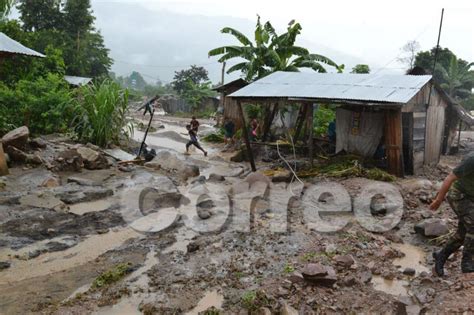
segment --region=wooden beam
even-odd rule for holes
[[[402,115],[400,110],[387,110],[385,113],[385,142],[387,158],[388,170],[389,173],[399,177],[403,177],[404,173],[403,167],[402,140]]]
[[[246,144],[247,152],[250,162],[252,171],[254,172],[256,171],[256,167],[252,150],[250,143],[250,141],[247,127],[241,101],[237,98],[237,103],[241,117],[242,126],[242,130],[244,138]]]
[[[303,122],[305,121],[306,117],[307,105],[306,107],[303,103],[300,107],[299,115],[298,116],[296,125],[296,129],[293,142],[296,144],[298,140],[303,126]]]
[[[307,109],[307,113],[306,121],[307,125],[306,125],[308,133],[308,142],[309,152],[310,164],[312,168],[313,166],[313,159],[314,153],[313,148],[314,144],[313,139],[313,129],[314,131],[313,124],[313,104],[311,103],[307,103],[306,105]]]
[[[273,105],[273,108],[266,118],[264,125],[264,129],[262,139],[262,141],[266,141],[267,139],[268,134],[270,130],[271,125],[278,110],[279,106],[278,102]]]

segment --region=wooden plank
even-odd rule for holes
[[[242,128],[244,139],[246,144],[247,152],[250,162],[252,171],[254,172],[256,171],[256,167],[252,150],[250,143],[250,141],[247,127],[243,110],[242,105],[240,100],[237,100],[237,103],[240,113]]]
[[[414,171],[413,168],[413,113],[403,113],[402,116],[403,140],[403,150],[404,170],[406,174],[413,174]]]
[[[294,143],[297,143],[297,141],[300,135],[306,115],[307,107],[302,104],[301,106],[300,104],[300,109],[299,114],[297,119],[295,136],[294,137]]]
[[[425,129],[423,128],[413,128],[413,137],[411,137],[415,140],[423,140],[425,137]]]
[[[389,173],[397,176],[402,177],[404,173],[403,170],[402,141],[402,115],[401,110],[386,110],[385,113],[385,144],[387,153],[388,171]]]
[[[440,100],[439,96],[435,95],[432,97],[431,104],[428,109],[426,124],[425,147],[425,156],[424,163],[427,165],[433,165],[438,163],[440,158],[442,147],[444,135],[445,121],[445,108]]]
[[[306,119],[307,126],[307,130],[309,130],[309,134],[308,139],[310,164],[312,168],[313,166],[313,148],[314,144],[313,139],[313,129],[314,131],[313,124],[313,117],[314,119],[313,110],[313,104],[311,103],[307,103],[306,106],[308,107],[307,112],[307,121]]]

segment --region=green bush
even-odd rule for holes
[[[80,140],[90,142],[99,146],[105,147],[113,143],[118,143],[121,135],[130,136],[133,132],[133,126],[127,117],[128,105],[128,90],[124,90],[116,83],[110,80],[104,80],[103,82],[83,87],[79,92],[79,101],[76,130]]]
[[[34,80],[28,80],[26,79],[18,81],[13,87],[9,87],[0,82],[0,133],[4,133],[16,127],[23,125],[27,125],[33,134],[48,134],[58,132],[64,132],[68,131],[74,116],[73,99],[66,83],[60,75],[51,73],[43,77],[39,77]]]
[[[333,121],[334,121],[336,117],[335,110],[328,105],[321,105],[316,111],[315,109],[314,118],[314,129],[315,135],[320,136],[327,134],[329,124]]]

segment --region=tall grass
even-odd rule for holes
[[[80,140],[90,142],[102,147],[106,147],[113,143],[118,143],[122,134],[128,137],[133,133],[133,126],[127,117],[128,105],[128,90],[124,90],[117,84],[110,80],[105,80],[100,83],[89,85],[81,88],[79,92],[77,121],[76,130]]]

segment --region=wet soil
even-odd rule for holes
[[[455,216],[444,203],[440,212],[428,212],[427,207],[445,173],[459,160],[459,156],[445,158],[435,171],[423,178],[415,177],[397,181],[394,185],[400,189],[404,199],[403,218],[392,231],[381,233],[370,233],[353,219],[338,233],[318,233],[305,225],[305,208],[301,198],[288,199],[283,192],[289,189],[287,183],[280,183],[269,189],[243,181],[249,171],[246,164],[229,162],[229,153],[221,153],[222,145],[203,144],[211,153],[209,157],[193,151],[190,156],[183,156],[186,134],[184,129],[185,119],[158,116],[154,125],[157,131],[151,133],[148,144],[155,149],[175,152],[179,158],[199,166],[202,179],[193,178],[183,181],[177,173],[134,166],[129,173],[120,171],[116,165],[106,170],[74,172],[52,172],[41,168],[33,169],[14,168],[0,189],[0,262],[9,263],[9,267],[0,271],[0,314],[199,314],[206,311],[210,314],[256,314],[262,306],[275,314],[282,314],[284,305],[290,305],[302,314],[371,313],[474,313],[474,280],[460,274],[460,254],[453,255],[446,265],[447,276],[443,278],[432,277],[431,269],[433,262],[430,254],[439,244],[414,233],[414,225],[426,218],[444,218],[452,230],[456,223]],[[199,233],[199,229],[227,214],[222,207],[203,202],[201,208],[209,212],[191,213],[188,208],[151,206],[143,217],[131,222],[123,210],[137,201],[135,185],[146,183],[162,176],[168,177],[176,188],[173,198],[180,194],[191,200],[193,193],[211,195],[215,191],[233,197],[239,195],[242,199],[231,198],[230,219],[225,222],[225,228],[212,233]],[[334,268],[337,280],[334,284],[313,283],[303,279],[301,273],[309,263],[317,263]],[[122,263],[129,264],[131,272],[117,281],[100,288],[93,288],[92,284],[97,277]],[[371,181],[361,178],[334,180],[346,189],[350,198],[355,199]],[[44,180],[52,175],[60,180],[59,187],[41,187]],[[307,179],[303,188],[291,189],[292,193],[304,192],[310,183],[322,183],[328,179]],[[288,214],[279,212],[271,203],[290,205]],[[79,177],[92,185],[81,185],[67,180],[72,176]],[[212,173],[226,178],[220,182],[206,181]],[[249,195],[250,213],[241,212]],[[51,206],[55,197],[65,204],[61,207]],[[25,204],[23,197],[32,195],[38,198]],[[169,221],[170,226],[162,230],[160,225]],[[282,229],[280,225],[288,219],[289,225]],[[246,226],[235,226],[236,222],[247,222]],[[136,133],[135,140],[141,140],[142,133]],[[190,221],[196,223],[195,229],[189,228]],[[41,207],[31,205],[41,201]]]

